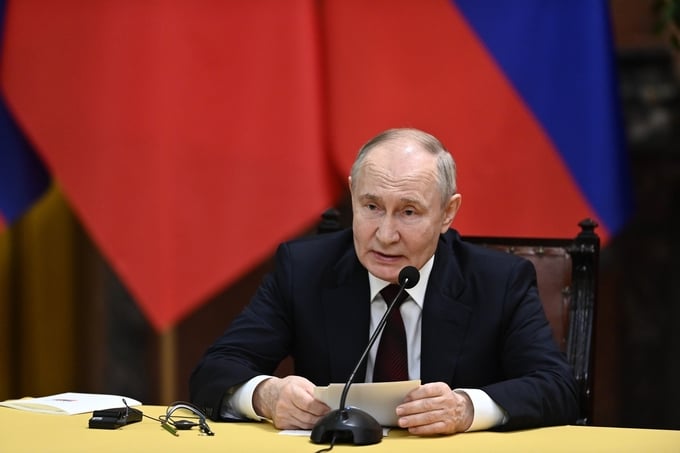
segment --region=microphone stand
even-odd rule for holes
[[[332,411],[319,420],[313,429],[310,437],[311,441],[318,444],[327,442],[350,443],[357,445],[367,445],[381,442],[383,435],[383,428],[370,414],[356,407],[346,407],[346,400],[348,392],[358,370],[375,342],[378,335],[382,330],[392,309],[406,287],[411,288],[417,284],[419,277],[417,269],[411,267],[416,273],[415,277],[408,276],[399,279],[401,283],[398,293],[385,312],[369,340],[368,344],[343,389],[338,409]],[[404,273],[405,268],[400,274]]]

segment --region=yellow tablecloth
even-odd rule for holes
[[[140,422],[114,430],[88,429],[90,413],[70,416],[41,414],[0,407],[0,452],[131,452],[135,451],[190,452],[252,452],[257,453],[314,452],[324,446],[311,443],[308,436],[298,437],[283,435],[267,423],[209,423],[216,436],[201,436],[195,427],[190,431],[180,431],[177,438],[161,428],[159,423],[145,418]],[[424,438],[412,436],[402,430],[392,430],[381,443],[367,446],[336,445],[333,451],[347,451],[428,453],[447,452],[658,452],[680,452],[680,431],[570,426],[561,426],[506,433],[482,432]],[[146,414],[156,417],[165,413],[165,406],[142,406],[141,410]]]

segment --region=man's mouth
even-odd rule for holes
[[[377,251],[374,250],[373,253],[379,259],[392,261],[397,259],[402,255],[397,255],[387,254]]]

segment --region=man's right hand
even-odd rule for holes
[[[272,377],[260,383],[256,388],[253,395],[253,407],[258,415],[271,420],[277,429],[311,429],[321,417],[328,413],[330,409],[326,404],[314,398],[314,384],[302,377],[293,375],[282,378]]]

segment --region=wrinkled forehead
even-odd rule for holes
[[[418,152],[412,149],[404,148],[398,150],[392,149],[386,149],[376,150],[375,155],[368,157],[358,172],[356,181],[353,181],[353,196],[361,198],[367,197],[377,199],[395,198],[416,201],[420,204],[428,204],[439,199],[436,167],[430,154]]]
[[[418,175],[426,176],[435,174],[437,169],[436,164],[436,156],[422,148],[418,143],[407,140],[396,140],[377,145],[367,154],[360,168],[360,173],[368,174],[373,173],[385,174],[394,178],[406,178],[415,177]]]

